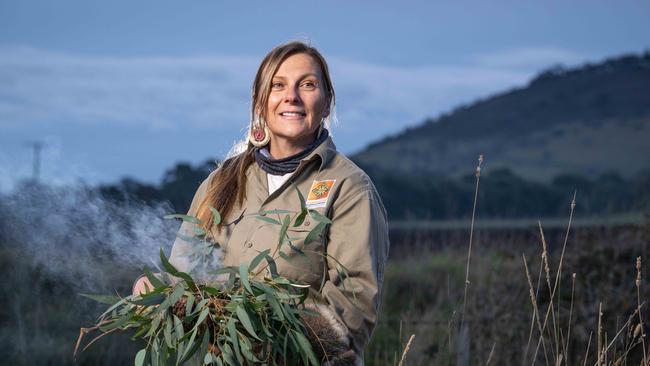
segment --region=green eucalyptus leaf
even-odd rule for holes
[[[290,258],[287,254],[280,250],[277,254],[283,259],[287,261],[291,260],[290,259]]]
[[[171,294],[160,304],[156,310],[156,312],[160,312],[164,311],[170,307],[175,305],[177,301],[181,298],[185,291],[185,288],[181,285],[183,284],[177,284]]]
[[[210,310],[209,307],[205,307],[201,312],[196,323],[194,327],[196,329],[198,329],[198,327],[205,319],[208,315]]]
[[[220,225],[222,220],[221,215],[218,210],[213,207],[210,207],[211,213],[212,211],[213,220],[213,224],[216,226]]]
[[[265,258],[267,262],[269,267],[269,271],[271,275],[275,277],[276,276],[278,275],[277,267],[274,259],[269,255],[268,254]]]
[[[280,225],[280,222],[277,220],[270,217],[260,215],[256,215],[255,217],[260,220],[275,224]]]
[[[249,281],[249,268],[247,264],[246,263],[242,263],[239,267],[239,273],[241,281],[244,287],[249,293],[254,295],[254,294]]]
[[[327,223],[319,222],[319,224],[317,225],[310,231],[305,239],[304,244],[307,245],[316,240],[321,233],[325,228]]]
[[[247,337],[242,337],[240,341],[240,346],[242,355],[246,358],[247,361],[249,361],[248,364],[259,364],[261,361],[256,357],[255,356],[252,351],[252,346],[250,342]]]
[[[209,274],[220,275],[220,274],[233,273],[237,273],[238,269],[238,267],[232,266],[226,266],[228,267],[223,267],[215,270],[209,271]]]
[[[195,217],[187,215],[179,214],[168,214],[170,215],[166,215],[162,218],[167,219],[181,219],[182,221],[189,222],[195,224],[201,224],[201,221]]]
[[[231,316],[227,323],[227,327],[229,335],[230,341],[231,341],[233,350],[234,350],[235,356],[239,364],[243,364],[243,358],[240,352],[239,339],[236,329],[235,320]]]
[[[193,226],[192,229],[193,233],[198,236],[203,236],[207,233],[206,232],[203,228],[197,226]]]
[[[187,299],[185,307],[185,312],[186,316],[188,316],[192,313],[193,309],[193,306],[195,301],[195,297],[193,293],[189,292],[185,292]]]
[[[263,259],[270,253],[270,249],[266,249],[258,254],[250,263],[249,266],[249,268],[254,270]]]
[[[291,330],[295,335],[297,341],[300,346],[302,353],[306,355],[309,360],[311,364],[315,365],[319,365],[319,364],[313,352],[311,345],[305,336],[301,333],[295,330]]]
[[[106,325],[99,327],[101,331],[106,332],[113,329],[120,328],[124,326],[131,321],[131,316],[130,314],[126,314],[116,319],[112,322]]]
[[[280,228],[280,233],[278,241],[279,245],[283,244],[287,235],[286,234],[288,228],[291,220],[289,216],[288,215],[284,217],[281,229]]]
[[[185,362],[188,358],[189,359],[199,346],[198,341],[196,345],[195,342],[195,338],[197,334],[198,330],[198,326],[195,326],[192,331],[190,335],[190,337],[187,343],[187,346],[181,357],[181,363]]]
[[[297,186],[295,188],[299,197],[299,199],[301,206],[301,213],[304,212],[308,211],[307,210],[305,199],[303,195],[300,191]]]
[[[82,292],[81,296],[91,299],[98,302],[106,304],[111,305],[122,302],[122,300],[119,296],[106,295],[84,294]]]
[[[168,348],[173,349],[174,347],[173,343],[172,342],[172,328],[173,330],[172,318],[168,316],[167,318],[166,316],[166,320],[163,332],[165,342]]]
[[[333,223],[332,222],[329,218],[323,215],[317,211],[312,209],[310,209],[309,212],[311,216],[313,219],[322,223],[329,224]]]
[[[177,275],[179,271],[170,263],[164,253],[163,249],[161,247],[160,252],[160,256],[161,262],[165,270],[169,273],[175,276]]]
[[[162,320],[162,318],[161,314],[156,314],[151,323],[151,326],[148,333],[147,333],[146,337],[150,337],[157,332],[159,326]]]
[[[129,302],[136,305],[144,306],[148,306],[157,305],[164,301],[167,297],[163,294],[159,293],[149,293],[147,294],[141,295],[141,299],[130,301]]]
[[[161,287],[165,287],[167,285],[164,283],[153,274],[148,267],[145,266],[143,269],[143,272],[154,287],[155,288]]]
[[[227,365],[238,365],[238,364],[233,356],[233,352],[232,349],[229,344],[225,343],[221,349],[224,360],[225,360]]]
[[[271,210],[266,210],[254,213],[256,214],[254,215],[267,216],[265,215],[276,214],[289,214],[294,212],[292,211],[280,209],[273,209]]]
[[[184,330],[182,322],[176,315],[171,315],[173,316],[174,328],[174,340],[178,340],[184,336]]]
[[[240,321],[248,333],[257,339],[261,341],[261,340],[256,333],[251,321],[247,312],[243,307],[239,306],[237,306],[236,311],[237,316]]]
[[[304,210],[297,216],[294,222],[293,227],[297,227],[303,224],[307,215],[308,211]]]
[[[147,351],[146,348],[139,351],[138,351],[135,357],[134,364],[136,366],[144,366],[144,363],[146,356]]]

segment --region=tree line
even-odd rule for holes
[[[593,178],[575,174],[565,174],[556,176],[548,183],[527,180],[508,169],[495,169],[481,175],[479,194],[480,213],[483,217],[500,218],[517,218],[547,216],[553,217],[566,215],[568,205],[575,191],[577,203],[576,212],[585,215],[606,215],[629,212],[647,211],[650,207],[650,169],[643,170],[633,177],[625,178],[615,172],[608,172]],[[472,175],[455,178],[439,175],[406,176],[365,168],[378,189],[391,219],[424,219],[437,220],[466,218],[470,215],[473,201],[476,177]],[[116,200],[137,200],[149,203],[168,202],[175,212],[184,213],[188,210],[194,193],[202,181],[218,165],[214,160],[208,160],[195,166],[188,163],[179,163],[167,171],[158,185],[146,184],[131,178],[125,178],[114,184],[101,186],[96,188],[104,197]]]

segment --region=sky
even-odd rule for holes
[[[242,138],[249,119],[251,82],[262,58],[273,46],[295,39],[308,41],[322,52],[329,64],[337,98],[337,123],[331,130],[338,150],[350,155],[370,143],[493,94],[524,86],[535,74],[556,64],[572,67],[617,56],[650,51],[650,1],[407,1],[249,2],[192,1],[62,1],[0,0],[0,190],[8,190],[19,180],[31,177],[33,156],[30,144],[35,141],[43,142],[41,179],[56,184],[94,184],[115,182],[126,176],[148,183],[158,183],[166,170],[181,161],[196,163],[225,156],[236,141]]]

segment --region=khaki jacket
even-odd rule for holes
[[[388,255],[389,243],[386,211],[371,180],[360,168],[338,152],[329,137],[301,162],[299,166],[286,182],[272,194],[268,195],[267,174],[254,162],[247,172],[246,199],[242,206],[235,205],[232,213],[221,219],[224,224],[220,233],[212,232],[222,249],[222,264],[226,266],[237,266],[242,263],[249,262],[260,252],[266,249],[274,250],[277,245],[281,226],[261,220],[250,214],[266,210],[281,209],[299,213],[301,208],[297,188],[307,200],[308,205],[315,202],[308,197],[316,181],[335,181],[330,189],[323,194],[323,185],[319,194],[327,196],[312,207],[333,221],[317,240],[305,246],[304,241],[309,231],[319,223],[309,216],[299,227],[290,226],[287,233],[294,246],[304,249],[305,256],[290,250],[285,244],[285,253],[289,254],[289,261],[278,257],[276,261],[279,274],[287,278],[311,285],[309,300],[326,306],[347,329],[350,343],[358,355],[362,355],[376,323],[385,263]],[[180,270],[186,270],[190,264],[185,255],[191,244],[178,238],[173,245],[170,261]],[[198,188],[188,213],[194,216],[206,193],[212,174]],[[337,269],[337,264],[332,257],[337,259],[348,271],[349,279],[341,278]],[[191,224],[183,223],[180,231],[188,233]],[[327,259],[310,251],[326,253]],[[325,284],[319,292],[323,278]]]

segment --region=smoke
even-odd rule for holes
[[[163,216],[173,212],[169,204],[148,205],[123,196],[116,201],[102,196],[98,190],[80,184],[68,186],[48,186],[34,182],[18,183],[10,193],[0,193],[0,291],[5,295],[5,306],[0,306],[0,342],[5,346],[0,353],[0,358],[13,365],[51,364],[58,365],[120,365],[132,363],[133,355],[142,346],[123,337],[107,337],[101,340],[101,344],[82,354],[78,364],[72,361],[73,346],[81,328],[96,324],[96,317],[108,307],[78,295],[82,293],[129,295],[134,281],[142,272],[143,265],[158,271],[160,247],[168,254],[180,224],[177,220],[165,220]],[[204,248],[192,256],[201,260],[194,264],[193,276],[218,268],[219,251]]]
[[[127,200],[118,203],[104,198],[94,190],[83,186],[61,187],[47,186],[33,182],[20,184],[12,193],[0,197],[0,215],[2,222],[0,229],[0,241],[2,245],[15,252],[32,267],[42,269],[51,280],[68,284],[77,289],[88,291],[100,291],[122,285],[115,281],[124,281],[123,272],[145,266],[154,267],[158,262],[160,247],[168,253],[179,225],[176,221],[162,219],[172,210],[168,204],[151,205]]]

